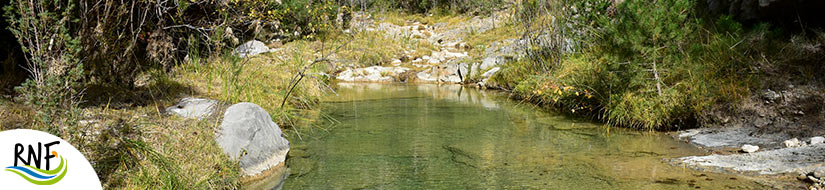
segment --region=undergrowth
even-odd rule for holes
[[[564,57],[556,64],[554,57],[532,57],[507,64],[492,80],[507,88],[512,89],[523,98],[545,104],[556,106],[573,113],[589,115],[604,121],[611,125],[645,129],[672,129],[694,125],[698,113],[717,103],[735,101],[748,95],[748,89],[754,83],[755,77],[748,63],[752,59],[743,54],[743,48],[737,45],[745,34],[742,26],[728,17],[714,18],[702,17],[695,14],[693,1],[675,0],[653,2],[629,1],[619,4],[613,4],[616,12],[611,14],[599,12],[585,16],[593,19],[595,23],[588,23],[580,29],[586,32],[566,35],[583,40],[579,50],[569,53],[557,52]],[[607,9],[611,4],[598,1],[584,1],[596,9]],[[532,66],[537,62],[551,66],[551,70],[543,71]],[[527,49],[541,49],[534,46]]]

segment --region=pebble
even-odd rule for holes
[[[759,147],[755,145],[752,145],[746,144],[741,147],[741,148],[743,152],[750,153],[755,152],[759,150]]]

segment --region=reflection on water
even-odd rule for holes
[[[493,109],[498,108],[497,102],[490,98],[488,93],[496,93],[491,91],[483,91],[472,89],[456,84],[441,85],[433,84],[405,85],[396,84],[394,85],[386,84],[364,83],[338,83],[337,85],[342,92],[335,96],[327,98],[326,102],[345,102],[376,99],[407,98],[431,98],[435,100],[443,100],[468,104],[480,105],[486,108]]]
[[[284,189],[690,189],[761,188],[754,182],[725,175],[701,173],[668,165],[662,159],[701,153],[689,146],[658,133],[638,132],[615,129],[608,130],[600,125],[547,112],[509,100],[501,94],[491,91],[481,91],[456,85],[393,85],[340,83],[336,94],[324,99],[324,112],[336,121],[332,125],[327,121],[318,126],[333,126],[328,129],[303,132],[303,140],[290,136],[293,147],[287,163],[291,174],[284,184]]]

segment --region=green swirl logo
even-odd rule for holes
[[[23,155],[25,147],[18,142],[15,146],[15,156],[14,165],[6,167],[5,170],[16,174],[31,183],[37,185],[52,185],[62,180],[66,176],[68,169],[67,165],[68,165],[67,161],[55,151],[50,151],[51,154],[41,158],[40,151],[43,146],[39,142],[36,149],[29,144],[29,152],[25,154],[27,159],[23,159]],[[49,169],[49,158],[59,158],[60,160],[59,165],[53,169]],[[46,152],[49,152],[49,146],[60,144],[58,140],[50,143],[45,143]],[[40,168],[41,165],[45,165],[46,170]],[[22,166],[18,165],[18,161],[22,163]],[[46,164],[41,164],[43,160]]]

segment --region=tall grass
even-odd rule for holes
[[[298,86],[292,93],[286,106],[280,108],[280,103],[288,91],[287,87],[293,74],[298,72],[310,60],[314,60],[314,51],[306,41],[296,41],[284,48],[280,57],[270,53],[249,58],[243,58],[227,53],[220,57],[213,57],[206,60],[197,58],[203,62],[182,65],[174,69],[177,74],[175,80],[192,86],[197,93],[201,93],[208,97],[229,103],[250,102],[259,105],[269,112],[277,123],[283,127],[295,126],[299,123],[310,119],[301,116],[302,112],[309,111],[316,105],[322,92],[326,79],[320,74],[328,69],[323,65],[319,65],[309,71],[309,81]]]

